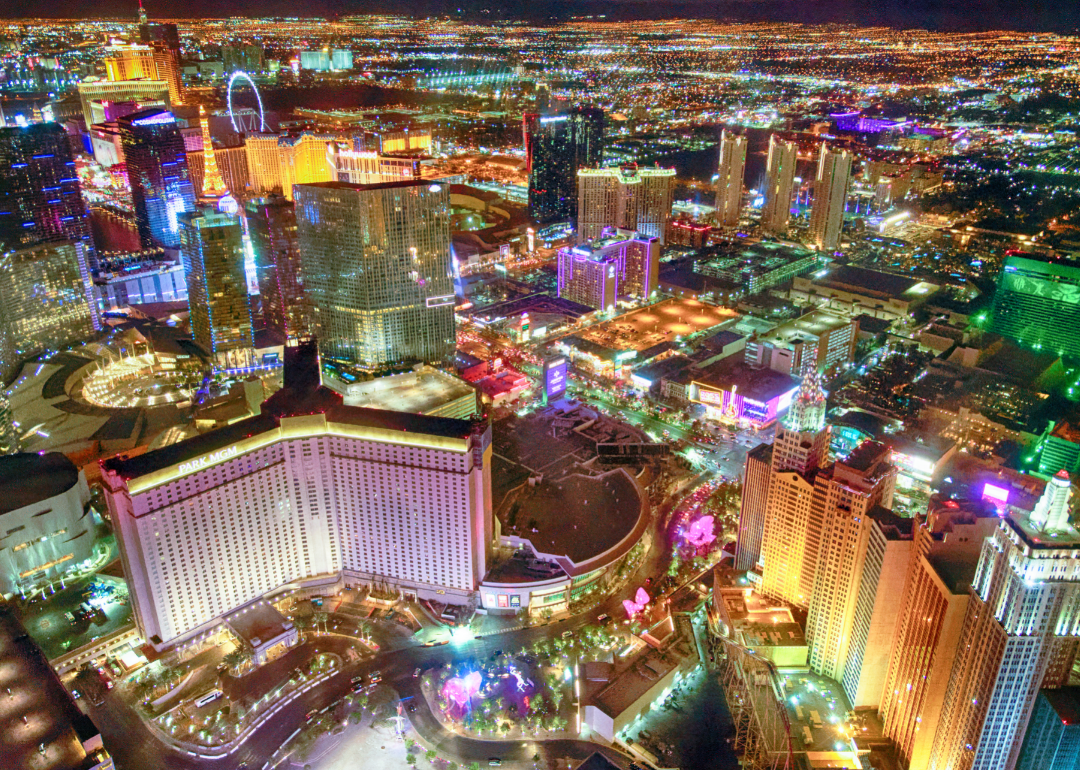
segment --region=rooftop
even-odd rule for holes
[[[422,414],[427,414],[457,399],[475,395],[475,389],[464,381],[429,367],[424,367],[418,371],[380,377],[364,382],[349,383],[344,386],[345,405]]]
[[[229,446],[250,437],[276,429],[281,418],[319,413],[325,415],[328,422],[450,438],[464,439],[472,432],[471,421],[386,410],[342,405],[340,396],[319,384],[317,351],[312,343],[286,349],[283,387],[263,403],[261,414],[135,457],[118,456],[101,462],[103,468],[130,479],[156,472]]]
[[[847,457],[838,462],[854,470],[865,473],[870,470],[886,456],[891,453],[891,448],[885,444],[871,440],[867,440],[858,445]]]
[[[529,541],[538,553],[567,558],[575,565],[580,565],[616,547],[635,531],[643,517],[642,499],[632,479],[623,470],[615,470],[596,477],[572,475],[559,480],[545,480],[536,486],[523,488],[524,494],[498,511],[504,535],[515,535]]]
[[[798,318],[784,323],[759,338],[760,342],[781,345],[790,341],[802,339],[811,339],[816,340],[822,335],[846,327],[851,323],[850,319],[845,318],[820,310],[814,310]]]
[[[743,335],[730,330],[722,330],[710,336],[703,340],[704,347],[715,350],[721,350],[729,345],[734,344],[743,339]]]
[[[270,603],[260,600],[234,613],[226,618],[227,624],[242,640],[255,649],[277,638],[291,629],[293,624],[288,620]]]
[[[735,386],[744,398],[764,403],[796,389],[799,385],[799,381],[787,375],[768,368],[755,368],[748,365],[743,361],[728,357],[704,369],[694,378],[695,382],[710,388],[729,391]]]
[[[1060,355],[1052,352],[1040,352],[1005,342],[998,351],[978,365],[980,369],[1024,385],[1032,385],[1060,362]]]
[[[595,752],[578,766],[575,770],[620,770],[620,766],[612,762],[599,752]]]
[[[873,508],[868,514],[878,525],[884,533],[887,540],[911,540],[914,536],[914,519],[900,516],[879,505]]]
[[[125,478],[132,479],[171,467],[226,447],[261,433],[277,429],[280,418],[264,413],[217,429],[209,433],[198,436],[134,457],[119,456],[102,461],[102,467]],[[380,429],[399,432],[463,439],[471,434],[472,422],[464,420],[358,407],[337,406],[322,410],[328,422]],[[309,412],[282,413],[281,417],[298,416]]]
[[[650,690],[657,682],[680,665],[677,656],[653,650],[637,659],[631,667],[618,674],[612,681],[593,696],[593,700],[602,712],[613,718],[623,713]]]
[[[580,338],[589,340],[604,347],[620,351],[631,350],[641,351],[662,342],[712,329],[737,317],[734,311],[706,304],[694,299],[683,298],[666,300],[616,317],[608,321],[588,328],[579,333]]]
[[[594,308],[563,298],[540,293],[536,293],[527,296],[469,310],[468,314],[487,319],[518,316],[524,313],[563,315],[575,321],[595,312]]]
[[[884,297],[911,297],[930,293],[938,287],[936,285],[903,276],[852,266],[840,266],[834,268],[825,276],[813,280],[815,284],[846,291],[852,291]]]
[[[80,711],[52,669],[40,648],[36,645],[20,622],[8,608],[0,606],[0,670],[7,693],[0,703],[0,720],[6,725],[0,732],[0,756],[4,767],[43,770],[85,770],[96,766],[103,760],[88,754],[87,749],[99,734],[91,720]],[[42,743],[46,746],[44,754],[39,751]]]
[[[886,319],[879,319],[867,314],[860,314],[854,318],[858,323],[860,332],[874,335],[887,332],[893,323]]]
[[[1062,420],[1055,423],[1053,428],[1050,432],[1049,435],[1067,442],[1080,445],[1080,427],[1066,420]]]
[[[1061,548],[1073,550],[1080,546],[1080,533],[1075,526],[1070,525],[1065,529],[1054,531],[1039,530],[1032,526],[1029,514],[1020,514],[1012,513],[1005,519],[1013,530],[1021,537],[1028,546],[1034,550],[1045,550]]]
[[[51,452],[46,454],[22,453],[0,456],[0,515],[47,500],[65,492],[77,484],[79,480],[79,472],[75,465],[64,455],[58,452]]]
[[[794,244],[771,241],[747,242],[717,246],[719,253],[715,256],[697,263],[695,268],[698,272],[740,284],[747,283],[756,276],[765,276],[773,271],[786,269],[794,262],[809,260],[803,271],[808,271],[823,263],[824,259],[818,253]]]
[[[333,181],[301,184],[296,186],[304,188],[312,188],[362,191],[420,187],[428,188],[433,187],[441,189],[443,186],[425,179],[415,180],[408,180],[384,182],[365,184],[357,184]]]
[[[931,551],[926,558],[940,578],[953,594],[958,595],[966,594],[968,586],[972,584],[977,569],[979,554],[957,550],[944,554],[938,554]]]

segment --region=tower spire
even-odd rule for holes
[[[148,18],[145,9],[144,9],[142,0],[139,0],[138,12],[140,24],[144,25],[148,23]]]
[[[1030,516],[1030,522],[1035,528],[1045,532],[1055,532],[1065,530],[1070,526],[1070,517],[1069,501],[1072,493],[1070,475],[1063,469],[1050,479],[1046,486],[1043,494],[1037,502]]]
[[[219,170],[209,131],[208,117],[204,107],[200,105],[199,112],[202,125],[202,132],[204,171],[201,198],[211,201],[216,201],[227,195],[228,191]]]

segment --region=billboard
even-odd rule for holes
[[[543,368],[544,374],[544,400],[545,406],[559,399],[565,394],[567,387],[567,375],[568,361],[563,355],[545,359]]]

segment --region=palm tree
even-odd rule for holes
[[[324,635],[326,632],[326,621],[330,619],[330,613],[320,611],[315,613],[315,626],[322,624]]]
[[[301,642],[304,639],[306,630],[312,626],[312,619],[310,616],[302,615],[297,615],[292,620],[293,625],[299,631]]]

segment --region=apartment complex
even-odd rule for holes
[[[746,135],[734,134],[725,129],[721,134],[718,173],[716,185],[716,213],[718,224],[724,227],[735,227],[738,223],[742,205],[743,193],[743,182],[748,142]]]
[[[810,220],[810,237],[819,250],[833,253],[839,247],[847,196],[847,191],[853,156],[849,150],[834,150],[823,144],[821,148],[817,172],[814,184],[814,197]]]
[[[766,171],[766,188],[764,192],[765,203],[761,213],[761,225],[766,232],[782,235],[787,232],[790,216],[796,169],[798,147],[795,142],[785,141],[773,133],[770,137]]]

